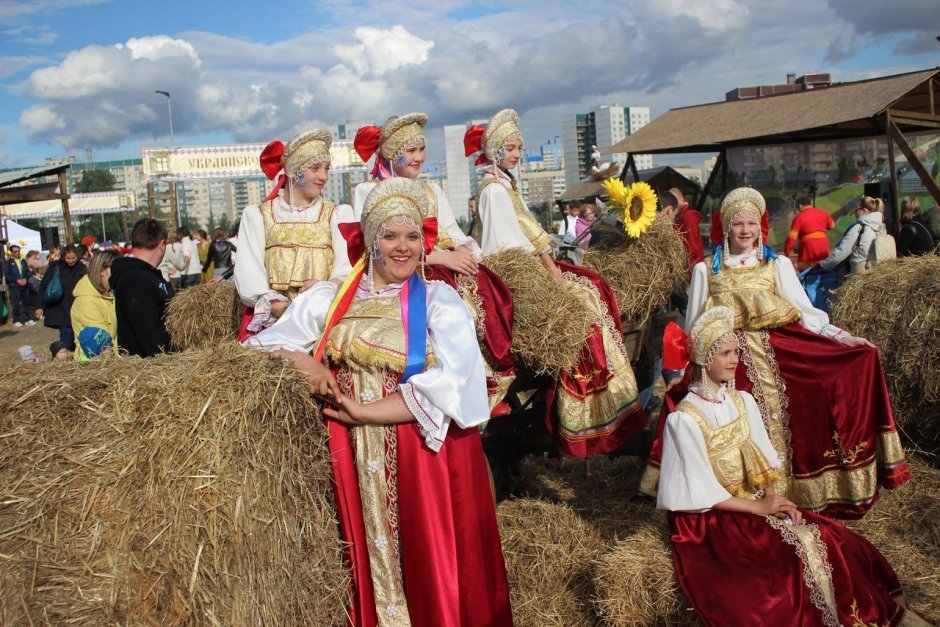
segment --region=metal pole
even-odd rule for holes
[[[102,243],[107,240],[104,212],[103,211],[100,215],[101,219],[102,231]]]
[[[170,92],[161,90],[155,90],[155,93],[163,95],[167,98],[168,106],[169,129],[170,137],[170,145],[172,149],[174,146],[174,140],[172,118],[172,113],[171,96]]]

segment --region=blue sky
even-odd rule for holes
[[[835,80],[852,80],[940,65],[939,27],[934,0],[909,0],[902,11],[887,11],[885,3],[872,0],[658,0],[583,1],[525,0],[503,3],[454,0],[284,2],[279,4],[211,1],[0,0],[0,168],[28,165],[74,153],[83,161],[86,144],[99,159],[137,157],[142,147],[168,144],[166,99],[153,93],[158,88],[172,92],[175,139],[178,145],[285,138],[307,126],[361,120],[380,123],[389,115],[418,109],[430,114],[431,157],[440,156],[441,125],[487,116],[506,106],[517,108],[530,146],[561,132],[561,116],[602,104],[651,106],[653,117],[671,108],[718,100],[736,86],[782,82],[787,72],[831,71]]]

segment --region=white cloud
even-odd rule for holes
[[[173,123],[178,144],[188,136],[229,135],[233,140],[265,142],[315,124],[359,120],[384,121],[389,115],[418,109],[430,114],[432,127],[487,116],[506,105],[523,114],[524,130],[546,137],[560,132],[560,115],[603,103],[651,106],[654,116],[670,107],[719,100],[733,87],[782,81],[786,73],[826,70],[822,60],[830,44],[850,28],[831,5],[844,1],[797,3],[787,0],[663,0],[659,2],[598,0],[519,0],[490,12],[465,0],[416,0],[412,2],[327,0],[321,7],[337,19],[287,38],[264,41],[199,32],[136,38],[111,46],[90,46],[70,52],[57,64],[33,72],[20,90],[37,101],[20,119],[34,141],[56,142],[68,149],[91,144],[102,149],[135,140],[144,143],[167,137],[167,101],[153,93],[157,88],[172,93]]]
[[[410,65],[419,65],[427,61],[430,51],[435,45],[433,41],[427,41],[413,35],[399,24],[389,29],[369,27],[360,27],[355,30],[355,37],[359,42],[354,45],[337,44],[333,51],[342,63],[353,68],[358,75],[382,75],[391,70]]]
[[[58,35],[54,32],[45,24],[37,26],[31,25],[24,25],[17,27],[4,30],[2,34],[9,38],[10,41],[29,45],[46,45],[56,42]]]
[[[20,72],[44,63],[48,63],[48,58],[37,56],[0,56],[0,79],[15,75]]]

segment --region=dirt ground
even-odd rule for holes
[[[42,326],[42,321],[37,321],[36,325],[14,328],[11,320],[8,319],[4,324],[0,325],[0,361],[5,362],[12,360],[19,360],[18,348],[24,345],[32,346],[34,352],[45,360],[50,360],[49,345],[59,337],[57,329],[53,329]]]

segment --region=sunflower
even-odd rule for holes
[[[621,180],[616,178],[610,178],[604,181],[603,186],[607,192],[610,200],[621,207],[626,206],[628,191]]]
[[[628,197],[623,206],[623,220],[625,229],[630,237],[637,238],[648,229],[655,219],[658,200],[655,192],[647,183],[640,181],[632,184],[628,191]]]

